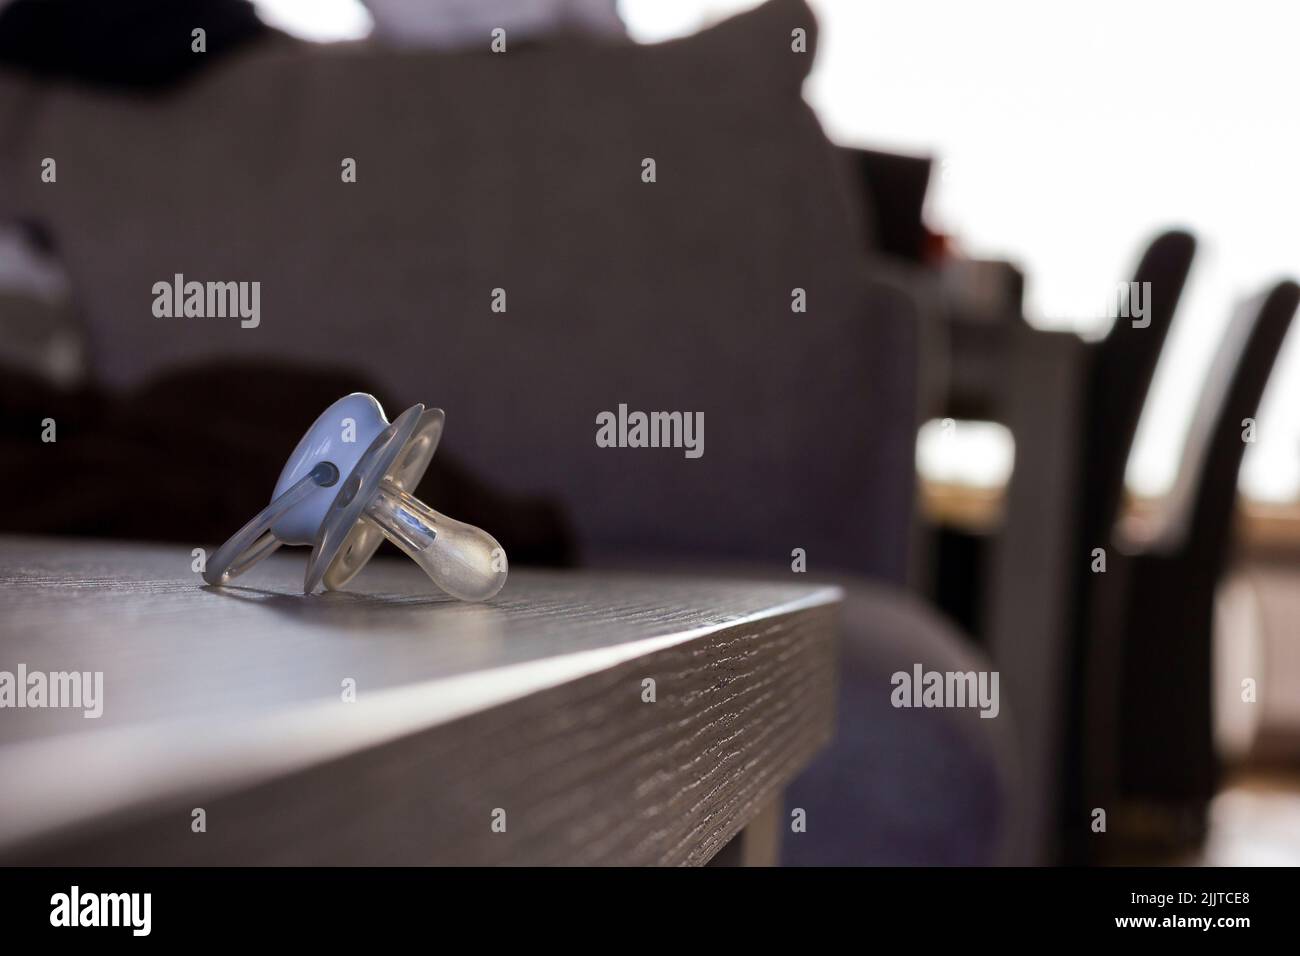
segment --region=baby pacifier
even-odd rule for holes
[[[415,404],[389,424],[378,401],[367,393],[352,393],[333,403],[317,419],[294,449],[281,473],[269,505],[222,545],[207,563],[203,576],[209,585],[224,585],[285,544],[312,546],[304,581],[304,592],[310,594],[322,583],[329,589],[341,589],[361,570],[385,537],[414,559],[440,589],[461,600],[482,601],[495,596],[504,584],[509,570],[505,553],[494,538],[482,530],[444,516],[409,494],[424,474],[440,438],[445,418],[443,410]]]

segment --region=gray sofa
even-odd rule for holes
[[[947,712],[899,711],[888,706],[890,670],[913,661],[944,670],[972,664],[961,637],[890,589],[904,583],[911,529],[918,323],[915,300],[903,283],[882,279],[864,257],[841,168],[800,91],[815,54],[791,51],[791,29],[816,27],[800,0],[777,0],[694,37],[654,47],[560,43],[507,53],[446,55],[272,42],[230,57],[182,88],[137,98],[0,74],[0,217],[38,221],[51,233],[79,294],[95,373],[111,386],[128,386],[201,359],[251,358],[350,366],[403,400],[446,408],[445,449],[505,490],[549,494],[566,505],[588,559],[674,556],[758,562],[789,575],[791,549],[805,548],[810,569],[862,582],[850,587],[840,737],[794,796],[811,808],[809,833],[788,849],[793,862],[989,862],[998,859],[1010,785],[999,742],[1007,717],[969,724]],[[619,407],[704,413],[705,454],[695,460],[674,449],[605,450],[595,444],[596,415]],[[260,281],[260,323],[244,329],[236,318],[157,318],[152,287],[178,273],[197,281]],[[57,160],[57,183],[40,181],[43,158]],[[806,290],[807,312],[791,312],[794,288]],[[223,396],[194,394],[194,416]],[[341,163],[356,160],[357,182],[342,182]],[[643,158],[655,159],[656,182],[642,181]],[[494,289],[505,289],[506,312],[492,311]]]

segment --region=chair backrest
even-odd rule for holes
[[[1182,231],[1167,231],[1154,239],[1143,254],[1133,278],[1147,309],[1143,322],[1136,324],[1128,318],[1117,318],[1107,337],[1097,345],[1091,363],[1087,403],[1083,488],[1089,492],[1082,508],[1084,544],[1090,547],[1104,545],[1118,516],[1122,500],[1126,465],[1153,374],[1194,258],[1196,243],[1191,235]]]
[[[1286,279],[1239,306],[1224,336],[1201,393],[1185,445],[1178,474],[1160,530],[1148,544],[1151,551],[1188,558],[1204,570],[1213,570],[1215,578],[1225,561],[1239,471],[1245,450],[1244,420],[1254,417],[1300,299],[1300,285]]]
[[[1143,319],[1136,324],[1129,318],[1117,318],[1107,336],[1091,350],[1086,394],[1080,484],[1084,493],[1079,501],[1073,593],[1073,637],[1070,647],[1072,680],[1062,770],[1067,780],[1061,791],[1063,820],[1074,820],[1096,803],[1087,803],[1086,752],[1089,746],[1085,712],[1097,691],[1090,684],[1093,631],[1092,618],[1097,614],[1098,590],[1110,582],[1092,573],[1091,562],[1079,558],[1097,547],[1109,547],[1122,502],[1127,460],[1158,359],[1169,330],[1195,255],[1195,239],[1186,232],[1174,230],[1159,234],[1143,253],[1132,279],[1145,306]],[[1068,857],[1076,862],[1086,858],[1090,848],[1074,827],[1066,826],[1063,836]]]

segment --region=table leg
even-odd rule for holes
[[[783,800],[783,794],[779,793],[771,798],[751,821],[709,861],[708,866],[744,866],[749,867],[776,866],[779,862]]]

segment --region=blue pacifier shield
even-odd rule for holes
[[[272,501],[306,475],[321,461],[332,462],[342,477],[349,476],[374,440],[389,424],[379,403],[370,395],[358,392],[350,394],[333,403],[320,415],[298,443],[281,473],[272,496]],[[271,530],[283,543],[294,545],[311,545],[337,493],[337,487],[324,487],[316,489],[273,524]]]

